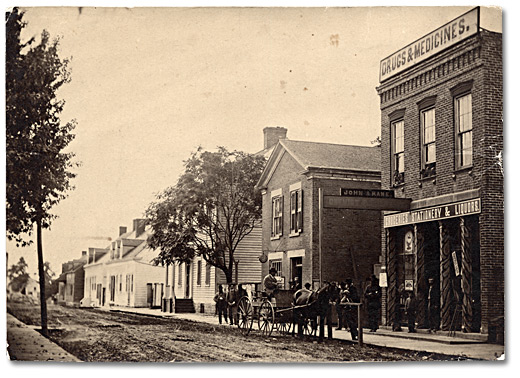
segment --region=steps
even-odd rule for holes
[[[194,304],[192,299],[180,299],[176,298],[175,301],[175,313],[195,313],[195,309]]]

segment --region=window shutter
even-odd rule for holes
[[[283,194],[280,198],[280,217],[281,221],[280,230],[280,235],[283,235],[284,217],[283,218],[284,210],[284,197]]]
[[[275,229],[274,231],[275,225],[275,221],[274,223],[275,215],[275,208],[274,204],[275,204],[274,198],[272,198],[271,201],[271,237],[274,237]]]
[[[300,190],[299,194],[298,212],[298,231],[301,232],[303,231],[303,190]]]

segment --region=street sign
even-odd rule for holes
[[[381,198],[394,198],[394,190],[372,189],[362,189],[344,188],[340,188],[340,196],[355,197]]]

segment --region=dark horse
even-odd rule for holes
[[[295,293],[294,299],[293,320],[293,336],[297,323],[298,327],[298,335],[301,339],[303,336],[303,328],[306,322],[310,322],[311,324],[319,318],[319,335],[318,339],[320,342],[324,340],[325,322],[327,319],[328,331],[328,338],[332,340],[331,307],[330,301],[335,297],[337,289],[335,285],[327,283],[325,285],[316,291],[307,292],[305,291],[299,291]]]

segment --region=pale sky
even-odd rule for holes
[[[376,92],[380,60],[472,8],[460,7],[416,8],[267,8],[262,9],[82,8],[81,15],[77,8],[27,8],[25,19],[29,24],[22,34],[24,41],[46,29],[54,36],[61,36],[61,58],[71,57],[72,81],[58,93],[67,102],[61,120],[77,119],[76,139],[69,146],[82,166],[76,170],[75,190],[52,211],[59,217],[43,235],[44,256],[58,275],[61,271],[61,263],[78,257],[90,247],[107,247],[111,238],[116,238],[119,226],[132,227],[132,219],[141,217],[156,193],[175,183],[183,168],[183,161],[200,145],[209,150],[221,145],[227,148],[255,152],[263,148],[263,128],[267,126],[285,126],[289,139],[359,145],[369,145],[380,133],[379,99]],[[35,246],[20,250],[8,241],[9,265],[15,264],[23,254],[32,272],[37,270]],[[481,8],[481,27],[494,31],[502,31],[500,9]]]

